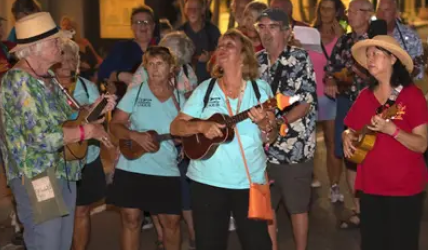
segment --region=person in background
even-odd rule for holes
[[[73,39],[79,46],[80,62],[80,66],[79,70],[81,76],[94,82],[97,82],[95,76],[96,71],[103,60],[98,54],[90,42],[90,41],[83,37],[82,36],[77,27],[77,25],[70,17],[64,16],[61,20],[60,25],[62,30],[71,32],[73,35]]]
[[[143,55],[147,48],[153,45],[156,45],[158,41],[158,37],[155,33],[157,22],[153,11],[149,6],[142,5],[132,10],[131,17],[131,27],[134,37],[133,39],[117,42],[111,51],[99,67],[98,78],[101,81],[107,80],[110,82],[122,82],[118,86],[122,95],[126,92],[126,88],[131,82],[133,73],[134,73],[141,63]]]
[[[168,19],[163,18],[159,20],[159,21],[160,39],[164,38],[167,34],[173,31],[173,28],[171,24]]]
[[[184,32],[180,31],[176,31],[166,35],[160,42],[159,45],[165,47],[169,48],[171,52],[175,57],[177,62],[177,65],[174,71],[177,73],[175,80],[171,82],[171,85],[187,98],[189,97],[193,90],[197,87],[198,81],[195,73],[191,64],[192,58],[195,51],[195,47],[192,41]],[[131,83],[128,87],[128,90],[137,86],[146,81],[148,77],[147,72],[143,65],[140,65],[136,72],[133,76]]]
[[[339,201],[343,202],[344,198],[339,189],[339,183],[342,172],[342,160],[334,155],[334,122],[336,114],[336,100],[325,95],[324,90],[324,77],[325,73],[324,69],[335,45],[338,39],[343,35],[345,31],[339,23],[342,20],[346,20],[345,13],[345,7],[341,0],[321,0],[318,5],[317,10],[317,15],[313,26],[320,32],[321,36],[322,53],[315,51],[308,51],[309,55],[314,66],[316,77],[318,104],[318,122],[321,124],[324,136],[324,141],[326,148],[327,170],[330,183],[330,198],[332,203]],[[316,184],[316,177],[312,184]]]
[[[10,50],[14,48],[16,44],[12,42],[8,41],[3,41],[4,30],[3,26],[3,22],[7,20],[2,17],[0,17],[0,76],[12,67],[12,63],[13,59]]]
[[[242,23],[238,28],[241,32],[249,38],[253,43],[254,48],[256,53],[264,49],[263,44],[262,46],[261,40],[258,33],[254,26],[255,23],[257,19],[262,12],[263,11],[269,7],[266,4],[261,2],[256,1],[254,2],[250,2],[245,8],[243,15],[243,19]]]
[[[90,206],[105,197],[106,187],[106,181],[102,163],[101,163],[99,142],[89,141],[89,146],[85,165],[82,170],[82,179],[76,183],[77,191],[76,206],[74,224],[75,228],[73,238],[73,250],[86,250],[89,241],[91,224],[90,215]],[[79,45],[70,39],[62,39],[62,50],[63,54],[61,63],[54,65],[53,69],[63,87],[67,89],[70,94],[74,97],[81,106],[91,106],[100,96],[98,88],[95,84],[84,78],[79,76],[79,65],[80,61],[79,54]],[[110,98],[110,96],[103,96]]]
[[[190,121],[194,118],[205,119],[216,113],[227,114],[228,107],[236,113],[250,109],[250,119],[237,123],[236,127],[239,131],[243,149],[240,154],[240,143],[237,136],[229,143],[220,144],[213,156],[205,160],[191,160],[187,175],[191,180],[192,207],[196,234],[196,249],[205,250],[227,250],[228,229],[230,214],[234,216],[242,250],[271,250],[272,246],[267,229],[267,222],[248,218],[250,178],[255,183],[266,183],[265,173],[266,169],[266,157],[263,150],[263,143],[273,141],[276,136],[276,124],[272,124],[275,116],[271,110],[255,108],[258,103],[262,103],[273,96],[267,82],[258,79],[257,63],[251,41],[239,31],[233,29],[226,32],[220,39],[216,53],[218,57],[212,73],[214,77],[200,84],[187,101],[184,108],[171,124],[171,134],[182,137],[202,133],[208,138],[222,137],[222,133],[220,129],[225,126],[214,122]],[[211,98],[204,106],[204,100],[207,95]],[[245,163],[244,157],[248,163],[247,167]],[[256,89],[260,95],[258,99]],[[248,167],[248,176],[245,172]]]
[[[359,92],[366,86],[368,78],[368,72],[357,64],[353,58],[351,52],[351,48],[356,41],[367,39],[369,27],[373,11],[373,4],[368,0],[352,0],[347,11],[347,15],[349,24],[353,32],[345,34],[339,38],[334,48],[325,68],[325,86],[324,90],[326,95],[336,99],[336,111],[334,144],[336,157],[343,159],[343,147],[341,135],[345,128],[343,121],[352,104],[355,100]],[[345,159],[346,175],[348,186],[350,191],[354,197],[354,207],[350,217],[340,223],[340,228],[345,229],[353,229],[359,227],[359,201],[355,189],[356,165],[350,162]]]
[[[243,14],[246,7],[249,3],[253,1],[254,0],[232,0],[230,7],[231,7],[231,17],[229,20],[228,29],[239,27],[243,22]]]
[[[185,3],[184,10],[187,22],[177,29],[185,32],[188,37],[192,40],[196,48],[196,51],[194,56],[194,60],[196,75],[199,82],[201,82],[211,77],[210,76],[207,67],[207,63],[210,59],[212,54],[216,48],[220,33],[219,29],[213,24],[205,19],[206,4],[206,0],[186,0]]]
[[[425,69],[423,57],[424,53],[423,49],[422,42],[418,34],[412,29],[408,26],[403,24],[399,21],[400,13],[398,4],[398,0],[380,0],[377,5],[376,16],[379,19],[385,20],[387,24],[387,34],[395,38],[402,48],[407,51],[412,58],[414,62],[414,70],[411,75],[416,79],[422,79]]]
[[[276,8],[280,9],[286,13],[290,19],[289,21],[293,30],[294,26],[302,26],[309,27],[310,25],[306,23],[299,21],[295,20],[293,17],[293,4],[291,0],[272,0],[270,3],[269,7],[272,8]]]
[[[368,70],[371,76],[368,87],[362,90],[347,115],[344,122],[348,128],[342,135],[345,157],[352,157],[356,149],[354,145],[360,130],[367,125],[370,130],[377,132],[375,145],[358,166],[355,189],[361,191],[360,199],[361,221],[361,250],[418,250],[420,231],[425,195],[425,189],[428,179],[428,173],[423,156],[428,144],[427,128],[428,120],[428,110],[423,93],[413,83],[411,74],[414,66],[410,56],[392,36],[380,35],[373,38],[357,42],[352,48],[352,55],[359,64]],[[396,111],[391,111],[392,107],[396,107]]]
[[[309,218],[308,214],[311,194],[311,185],[314,163],[314,157],[316,142],[316,131],[317,101],[315,75],[312,63],[306,51],[295,46],[291,46],[288,42],[292,32],[290,20],[287,14],[280,9],[266,9],[257,20],[256,27],[260,35],[265,50],[258,54],[259,70],[262,79],[269,83],[274,94],[279,93],[292,96],[299,96],[302,101],[283,112],[277,112],[276,122],[283,124],[286,128],[269,147],[266,151],[268,163],[268,178],[274,182],[271,187],[272,197],[272,207],[274,214],[282,201],[291,217],[295,245],[297,250],[305,250],[307,246],[307,239],[309,227]],[[275,215],[274,220],[268,227],[274,250],[278,250],[277,237],[277,224]]]
[[[19,21],[22,18],[28,15],[41,11],[41,7],[39,3],[35,0],[17,0],[13,3],[12,8],[12,13],[15,19],[15,21]],[[16,32],[15,27],[13,27],[10,32],[7,39],[8,41],[16,43]]]

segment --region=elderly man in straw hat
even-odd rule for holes
[[[80,177],[81,169],[85,160],[66,162],[63,156],[64,145],[92,139],[99,140],[110,148],[111,144],[108,135],[99,123],[90,123],[74,127],[65,128],[61,125],[72,115],[73,110],[59,84],[55,76],[49,69],[53,65],[61,62],[60,34],[50,14],[45,12],[39,12],[22,18],[16,23],[17,45],[12,51],[21,60],[3,76],[0,89],[1,111],[0,149],[4,158],[8,182],[16,200],[18,216],[24,226],[24,240],[28,250],[70,250],[72,240],[76,194],[76,182]],[[110,111],[114,106],[114,100],[110,98],[107,106],[102,112]]]
[[[343,121],[348,128],[343,134],[344,150],[345,157],[352,158],[357,149],[355,143],[360,130],[367,125],[370,130],[377,132],[376,141],[373,148],[358,166],[355,188],[361,191],[360,201],[361,217],[361,232],[362,250],[418,250],[420,228],[424,199],[424,191],[428,178],[428,173],[423,156],[428,144],[427,128],[428,120],[428,110],[425,99],[421,91],[413,84],[411,74],[414,68],[412,59],[393,37],[387,36],[377,36],[372,39],[358,42],[352,48],[352,55],[359,64],[368,70],[371,76],[368,87],[362,90]]]

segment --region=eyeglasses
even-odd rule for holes
[[[152,22],[148,20],[136,20],[138,21],[134,21],[132,24],[139,26],[146,26],[151,25]]]
[[[349,15],[352,14],[350,15],[357,14],[359,12],[372,12],[372,10],[368,9],[359,9],[355,10],[347,9],[346,11],[345,9],[345,14],[348,15]]]

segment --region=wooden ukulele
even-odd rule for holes
[[[76,127],[82,125],[86,123],[90,123],[100,119],[101,113],[106,106],[108,102],[106,98],[105,98],[91,110],[89,110],[83,107],[79,110],[77,118],[74,120],[69,120],[63,123],[63,127],[70,127],[68,128]],[[88,142],[86,139],[85,141],[68,144],[64,146],[65,154],[65,159],[68,161],[77,160],[81,160],[86,156],[88,148]]]
[[[376,140],[377,132],[370,130],[366,124],[361,130],[356,132],[357,139],[354,144],[356,148],[352,156],[348,160],[354,163],[359,164],[363,162],[367,155],[373,148],[375,144]],[[385,119],[392,119],[398,114],[398,109],[396,104],[395,104],[385,110],[381,115]]]
[[[238,123],[247,119],[248,117],[249,109],[248,109],[232,117],[218,113],[205,120],[197,119],[193,119],[190,121],[208,121],[227,125],[222,130],[223,136],[212,139],[208,139],[201,133],[186,137],[182,137],[183,150],[187,157],[193,160],[205,160],[210,158],[215,152],[220,144],[231,142],[234,138],[234,126]],[[299,100],[301,98],[297,96],[293,97],[285,96],[279,93],[277,96],[268,100],[264,103],[255,107],[263,106],[264,109],[270,110],[278,107],[281,110]]]
[[[99,119],[102,111],[108,105],[108,99],[104,98],[94,107],[90,111],[85,107],[81,107],[78,103],[67,91],[58,81],[54,81],[58,86],[71,104],[72,104],[74,108],[78,110],[78,114],[77,118],[73,120],[69,120],[63,123],[63,127],[74,128],[87,123],[93,122]],[[88,143],[86,140],[81,142],[71,143],[64,146],[65,161],[81,160],[86,156],[88,148]]]
[[[353,83],[353,81],[354,73],[350,72],[345,66],[341,71],[334,73],[333,76],[337,83],[338,90],[341,94],[342,93],[348,90],[352,87]]]
[[[158,151],[159,151],[161,142],[167,140],[171,140],[172,138],[171,134],[163,134],[159,135],[156,131],[152,130],[144,132],[152,136],[152,139],[156,147],[157,148],[153,151],[147,151],[142,148],[138,143],[131,139],[123,139],[119,140],[119,149],[121,153],[126,159],[130,160],[134,160],[139,158],[143,155],[147,153],[154,153]]]

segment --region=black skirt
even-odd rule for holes
[[[181,214],[181,185],[179,176],[175,177],[149,175],[129,172],[124,170],[116,169],[115,172],[113,182],[108,189],[106,203],[125,208],[137,208],[143,211],[149,212],[154,215],[159,214],[170,214],[177,215]]]

